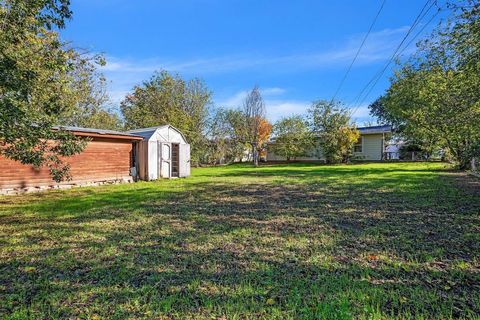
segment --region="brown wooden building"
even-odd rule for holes
[[[109,182],[132,181],[130,174],[130,169],[132,166],[132,159],[133,145],[135,141],[141,141],[143,137],[127,133],[108,130],[103,130],[86,128],[68,127],[62,127],[78,136],[89,137],[91,140],[82,153],[65,159],[70,165],[72,180],[64,182],[59,184],[52,180],[48,168],[44,168],[37,169],[30,165],[24,165],[18,162],[0,156],[0,193],[17,193],[23,191],[32,191],[65,186],[95,184]]]

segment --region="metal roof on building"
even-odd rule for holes
[[[169,127],[169,125],[162,125],[160,126],[152,127],[136,129],[127,131],[127,133],[134,134],[140,136],[141,136],[145,139],[147,139],[151,138],[154,133],[159,129],[166,128],[164,127]]]
[[[392,126],[390,125],[381,125],[379,126],[359,127],[357,129],[360,133],[361,134],[373,134],[384,133],[388,133],[392,132]]]
[[[54,126],[53,129],[58,130],[62,130],[74,132],[78,132],[82,133],[99,135],[112,136],[121,136],[135,138],[140,138],[140,136],[135,134],[131,134],[131,133],[112,130],[99,129],[93,128],[87,128],[72,126]]]
[[[129,133],[141,136],[147,140],[151,138],[159,129],[170,128],[174,130],[180,134],[185,141],[186,142],[187,140],[183,133],[180,130],[169,124],[165,124],[165,125],[158,126],[145,128],[136,129],[127,131]]]

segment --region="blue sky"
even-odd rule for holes
[[[62,32],[62,37],[78,47],[105,54],[108,65],[102,69],[109,82],[109,93],[115,106],[136,85],[149,78],[156,69],[177,72],[186,79],[197,77],[202,78],[214,93],[215,106],[235,107],[240,105],[247,91],[257,84],[261,87],[267,107],[267,117],[272,121],[294,113],[303,114],[313,100],[331,98],[361,42],[381,4],[382,0],[310,0],[279,0],[275,1],[249,0],[179,0],[175,1],[143,0],[72,0],[73,19]],[[363,87],[388,60],[425,3],[423,0],[387,0],[383,10],[358,59],[337,98],[353,108],[355,121],[360,124],[369,119],[367,105],[388,87],[388,78],[392,73],[390,67],[370,95],[362,105],[354,104],[355,98]],[[424,34],[433,27],[443,14],[439,14],[425,29]],[[434,12],[433,8],[421,23],[425,25]],[[404,57],[413,52],[411,48],[404,51]]]

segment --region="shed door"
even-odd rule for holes
[[[159,158],[159,177],[166,178],[170,178],[171,176],[171,162],[172,164],[171,155],[171,145],[170,143],[158,142]]]
[[[186,177],[190,176],[190,145],[188,144],[180,144],[179,147],[179,177]]]

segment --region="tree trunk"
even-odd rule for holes
[[[252,149],[253,163],[255,167],[258,167],[258,159],[257,148],[257,144],[255,141],[252,145],[253,148]]]
[[[463,158],[460,158],[458,161],[458,168],[461,170],[466,170],[470,169],[471,161],[467,160]]]

